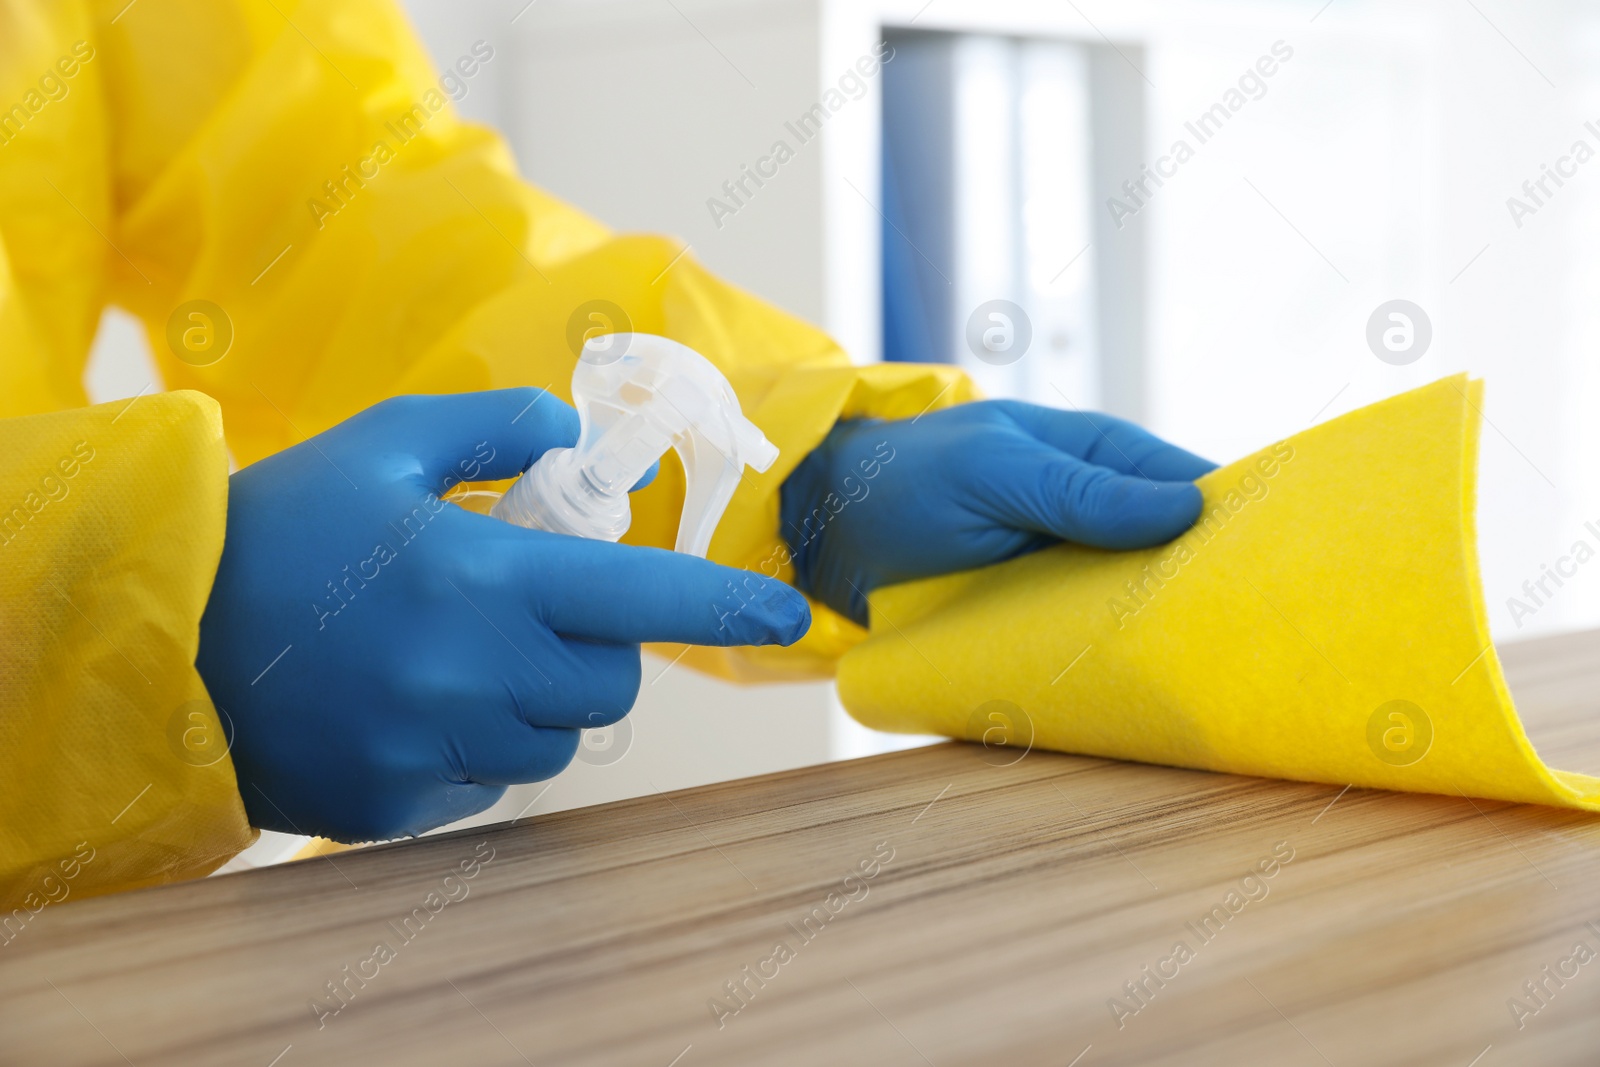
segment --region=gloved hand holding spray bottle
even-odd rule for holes
[[[730,385],[712,365],[682,345],[650,335],[618,334],[590,338],[573,376],[577,413],[528,389],[395,398],[237,473],[230,479],[228,534],[205,618],[197,662],[216,707],[226,710],[241,799],[254,826],[353,842],[413,835],[489,808],[513,784],[549,778],[574,758],[582,729],[610,727],[628,714],[639,692],[641,643],[674,642],[716,646],[790,644],[804,633],[811,617],[803,596],[782,582],[706,560],[711,536],[747,465],[769,470],[778,452],[742,414]],[[670,446],[681,455],[688,485],[676,552],[615,543],[631,522],[627,493]],[[475,481],[520,476],[493,512],[532,531],[447,503],[439,496],[466,475]]]

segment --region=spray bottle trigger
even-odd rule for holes
[[[745,465],[764,473],[776,461],[779,451],[758,428],[734,408],[723,406],[712,425],[716,432],[717,441],[702,423],[690,421],[685,431],[673,441],[685,472],[685,498],[675,547],[677,551],[704,558],[707,554],[711,537],[742,477]]]

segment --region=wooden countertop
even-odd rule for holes
[[[979,746],[951,744],[584,809],[242,874],[48,908],[0,953],[0,1061],[9,1064],[645,1064],[999,1064],[1543,1065],[1600,1063],[1600,958],[1576,963],[1577,942],[1600,954],[1600,818],[1554,809],[1243,778],[1033,752],[1010,767]],[[1511,646],[1503,655],[1532,736],[1555,767],[1600,772],[1600,633]]]

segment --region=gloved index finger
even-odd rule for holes
[[[792,644],[810,628],[810,606],[798,591],[778,580],[663,549],[609,543],[519,529],[511,547],[522,563],[512,572],[522,574],[538,610],[551,629],[566,636],[619,643],[674,642],[714,646]]]
[[[1002,402],[1007,415],[1035,438],[1077,458],[1122,474],[1157,481],[1192,481],[1216,468],[1216,464],[1168,442],[1133,423],[1116,417],[1095,412],[1067,411],[1019,402]]]

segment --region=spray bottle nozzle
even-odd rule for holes
[[[686,475],[686,492],[675,550],[702,557],[746,466],[765,472],[778,457],[778,450],[743,414],[731,386],[714,365],[686,346],[656,335],[627,333],[595,336],[587,341],[573,376],[572,396],[580,417],[580,437],[575,449],[553,449],[542,456],[493,507],[492,515],[527,527],[610,541],[618,540],[632,521],[627,493],[669,446],[677,451]]]

